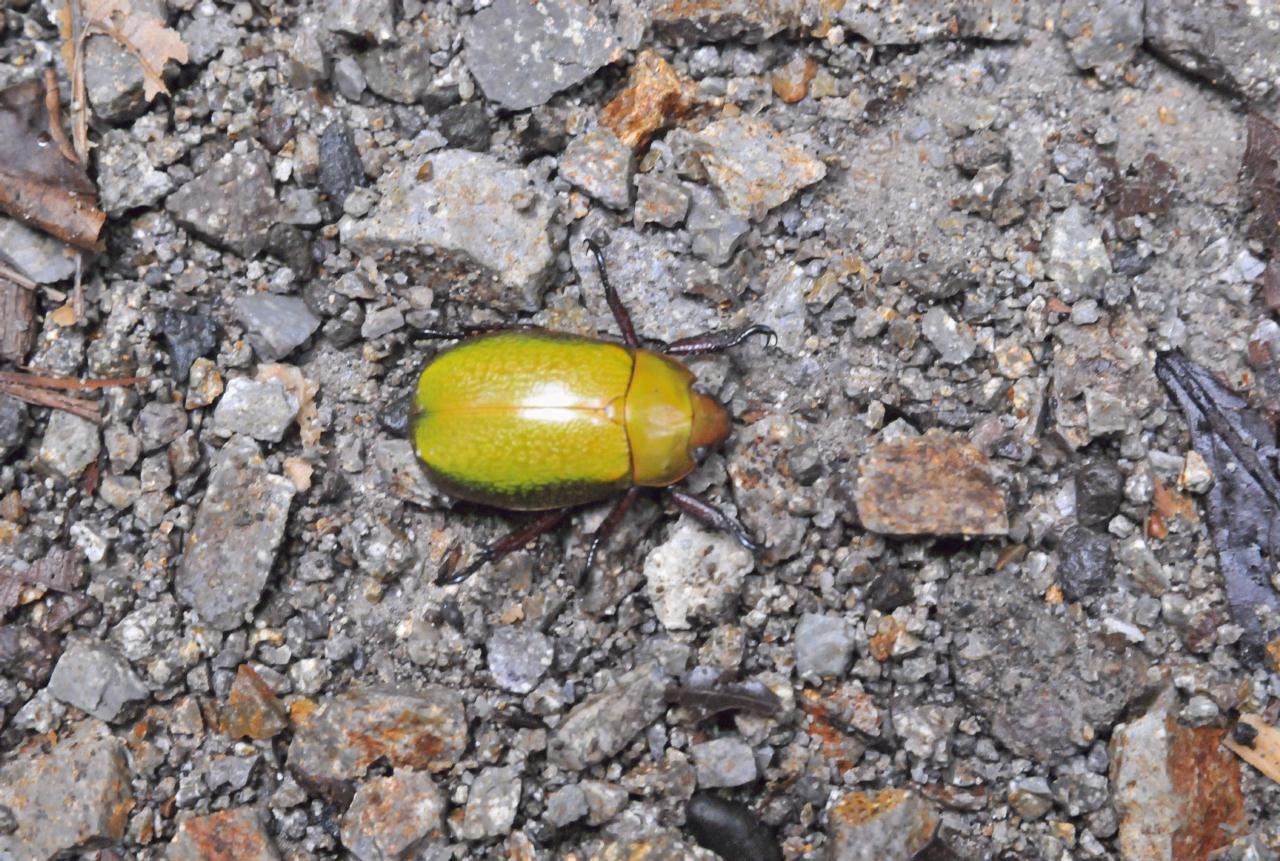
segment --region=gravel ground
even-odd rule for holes
[[[0,858],[199,859],[698,858],[771,859],[1271,859],[1280,837],[1280,790],[1219,744],[1242,712],[1275,722],[1280,703],[1275,663],[1246,656],[1198,500],[1213,481],[1154,373],[1156,353],[1176,349],[1214,372],[1265,416],[1280,414],[1280,335],[1260,290],[1268,249],[1252,235],[1243,163],[1247,109],[1279,119],[1280,13],[1273,4],[1156,0],[942,2],[575,0],[132,0],[182,34],[189,61],[170,65],[170,96],[147,103],[137,62],[103,35],[90,38],[85,72],[106,244],[85,269],[87,322],[54,317],[74,273],[60,245],[0,218],[0,254],[39,284],[36,345],[23,364],[50,374],[146,377],[144,385],[104,390],[102,425],[0,396],[0,571],[22,585],[0,628]],[[574,585],[602,506],[456,586],[435,579],[522,518],[451,501],[431,486],[394,423],[419,368],[439,347],[422,330],[517,321],[591,334],[615,329],[583,238],[607,234],[607,263],[642,335],[665,340],[759,321],[779,334],[690,364],[736,419],[734,434],[686,482],[737,514],[764,546],[755,557],[655,497],[639,502],[580,589]],[[62,63],[56,29],[42,0],[11,0],[0,11],[0,86]]]

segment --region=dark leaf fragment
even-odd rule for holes
[[[1270,582],[1280,553],[1280,481],[1274,472],[1275,432],[1262,416],[1248,408],[1245,401],[1218,382],[1210,372],[1177,353],[1165,353],[1158,358],[1154,370],[1187,419],[1193,447],[1203,457],[1216,478],[1205,498],[1205,519],[1215,547],[1232,617],[1244,631],[1240,641],[1242,657],[1254,666],[1260,662],[1265,647],[1280,631],[1280,595]]]
[[[1247,143],[1242,162],[1242,171],[1247,185],[1253,212],[1248,231],[1249,238],[1259,240],[1273,257],[1280,248],[1280,128],[1259,114],[1249,113],[1247,120]]]
[[[35,688],[43,687],[51,674],[54,665],[62,650],[58,638],[34,628],[23,625],[0,625],[0,674],[23,682]]]
[[[1114,192],[1113,213],[1118,220],[1141,214],[1160,215],[1167,213],[1173,196],[1176,171],[1170,165],[1153,154],[1148,154],[1143,160],[1136,176],[1125,177],[1117,185]]]

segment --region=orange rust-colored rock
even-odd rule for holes
[[[797,56],[789,62],[775,70],[772,79],[772,87],[774,94],[784,102],[789,104],[801,101],[808,95],[809,85],[817,73],[818,65],[811,57]]]
[[[833,861],[848,858],[877,858],[881,861],[908,861],[930,843],[937,828],[939,819],[931,806],[915,793],[905,789],[893,788],[875,792],[848,792],[834,804],[828,814],[828,860]]]
[[[1167,721],[1170,738],[1168,760],[1169,773],[1174,792],[1182,801],[1180,818],[1172,836],[1172,857],[1181,861],[1201,861],[1218,849],[1230,843],[1233,836],[1242,833],[1246,826],[1239,761],[1220,745],[1225,730],[1215,727],[1184,728],[1171,717]]]
[[[232,739],[247,738],[261,740],[272,738],[288,727],[288,720],[283,705],[257,673],[247,664],[242,664],[238,669],[221,716],[222,731]]]
[[[856,493],[857,510],[864,527],[875,533],[898,535],[950,535],[991,536],[1008,534],[1008,524],[1003,491],[994,479],[988,459],[963,436],[931,432],[923,436],[886,442],[875,447],[861,462]]]
[[[277,861],[280,857],[270,837],[265,830],[255,810],[249,806],[220,811],[204,816],[192,817],[183,821],[168,848],[167,857],[170,861]]]
[[[638,55],[625,87],[602,111],[601,124],[612,130],[622,143],[634,149],[645,147],[657,132],[670,127],[689,114],[695,103],[691,84],[681,78],[670,64],[654,51],[646,49]]]

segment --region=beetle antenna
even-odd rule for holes
[[[621,332],[623,340],[627,347],[636,348],[640,346],[629,314],[608,277],[600,240],[594,236],[589,236],[583,240],[592,253],[596,263],[599,278],[605,291],[606,300]]]

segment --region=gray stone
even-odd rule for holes
[[[52,696],[103,721],[112,722],[123,716],[130,705],[148,697],[148,690],[122,655],[106,644],[85,638],[75,638],[63,653],[53,671],[48,688]]]
[[[187,47],[189,63],[194,66],[202,66],[221,54],[224,49],[238,45],[243,37],[245,31],[235,25],[230,16],[212,2],[199,2],[194,9],[190,19],[181,32],[182,38]]]
[[[404,104],[431,101],[457,101],[456,87],[452,93],[452,99],[443,98],[434,82],[439,70],[431,62],[431,50],[424,39],[413,39],[403,43],[378,47],[360,54],[356,59],[364,75],[368,88],[381,97]]]
[[[957,633],[950,658],[960,696],[971,709],[989,721],[992,735],[1012,752],[1044,764],[1055,764],[1102,736],[1144,686],[1145,663],[1140,652],[1099,639],[1072,624],[1023,585],[1011,583],[1007,575],[987,576],[952,573],[939,604],[939,618]]]
[[[234,792],[244,788],[248,783],[254,769],[260,759],[260,755],[255,754],[247,756],[219,755],[210,757],[205,761],[204,780],[209,791],[216,793],[224,789]]]
[[[376,440],[373,446],[373,457],[385,489],[397,498],[427,508],[437,508],[444,504],[445,498],[433,485],[422,468],[410,442],[406,439],[384,439]]]
[[[1110,537],[1079,525],[1070,528],[1063,534],[1058,547],[1060,559],[1057,575],[1064,597],[1069,601],[1076,602],[1105,588],[1111,580],[1113,559]]]
[[[299,779],[330,787],[361,776],[379,759],[396,769],[437,772],[453,767],[468,746],[468,728],[466,712],[461,694],[447,687],[433,686],[419,690],[388,691],[367,689],[349,689],[323,702],[318,710],[297,726],[288,753],[288,767]]]
[[[588,824],[594,826],[601,825],[613,819],[628,801],[628,791],[621,786],[603,781],[589,780],[580,784],[585,797],[588,810]]]
[[[714,739],[693,745],[689,750],[696,770],[698,788],[730,787],[743,785],[753,781],[758,777],[755,757],[751,747],[739,738],[728,737]]]
[[[956,710],[933,704],[916,706],[899,706],[893,710],[892,725],[901,747],[914,757],[921,760],[946,760],[948,747],[957,717]]]
[[[357,61],[351,55],[343,55],[333,65],[332,76],[335,87],[342,96],[350,101],[358,102],[367,88],[367,82],[363,71]]]
[[[0,260],[4,260],[19,273],[39,284],[50,284],[71,278],[75,271],[75,252],[71,247],[47,234],[28,227],[16,220],[0,216]]]
[[[151,401],[140,410],[135,427],[143,452],[149,452],[165,446],[177,439],[187,429],[188,421],[186,412],[179,403],[163,401]]]
[[[545,0],[535,4],[517,0],[498,0],[474,15],[465,34],[465,58],[468,68],[487,98],[511,110],[521,110],[545,103],[556,93],[574,86],[592,75],[601,67],[618,59],[621,53],[606,15],[599,14],[591,5],[564,0]]]
[[[291,29],[293,35],[285,41],[287,48],[284,52],[288,59],[287,67],[289,83],[296,89],[309,89],[326,80],[329,76],[329,60],[321,40],[324,34],[320,16],[304,14]]]
[[[342,817],[342,845],[361,861],[394,861],[407,857],[412,849],[433,832],[443,828],[445,799],[428,773],[397,769],[391,776],[371,779],[360,785],[349,808]]]
[[[490,672],[499,688],[515,693],[527,693],[533,690],[551,665],[554,658],[554,645],[550,638],[533,627],[506,626],[495,627],[486,644],[487,664]]]
[[[738,249],[750,226],[746,218],[722,206],[714,194],[704,188],[694,188],[687,217],[686,226],[691,238],[691,252],[714,266],[722,266],[729,262]]]
[[[549,822],[557,827],[563,827],[584,817],[588,814],[587,797],[582,787],[577,784],[569,784],[557,790],[547,797],[545,804],[545,817]]]
[[[281,194],[281,222],[288,224],[306,227],[314,227],[320,225],[324,220],[324,216],[320,208],[320,199],[318,194],[314,189],[298,188],[288,188]]]
[[[332,32],[340,33],[364,41],[370,41],[380,44],[391,41],[395,35],[394,0],[326,0],[323,19],[326,28]]]
[[[1070,816],[1074,818],[1100,809],[1108,800],[1110,793],[1110,785],[1106,775],[1085,771],[1083,772],[1069,772],[1058,777],[1052,782],[1052,791],[1055,802]]]
[[[454,272],[451,262],[477,268],[484,279],[495,283],[491,289],[472,289],[474,297],[505,310],[534,310],[539,306],[542,289],[555,260],[548,233],[554,209],[545,192],[533,186],[529,174],[489,156],[461,150],[438,151],[391,169],[379,179],[380,202],[368,217],[359,220],[343,217],[341,225],[342,244],[361,254],[383,254],[388,251],[420,254],[426,246],[437,254],[420,258],[424,267]]]
[[[94,151],[98,170],[97,179],[101,206],[110,217],[117,218],[132,208],[151,207],[173,190],[173,182],[168,174],[156,169],[148,155],[146,146],[126,131],[113,129],[106,133]]]
[[[668,228],[676,227],[684,221],[689,209],[691,200],[689,192],[677,181],[649,174],[642,174],[636,178],[636,201],[634,211],[634,224],[638,228],[651,223],[655,223]]]
[[[130,775],[124,742],[112,736],[109,728],[98,720],[85,719],[60,730],[51,748],[32,744],[14,752],[0,773],[0,805],[11,810],[17,825],[13,831],[0,831],[0,858],[15,861],[42,861],[78,850],[122,841],[133,801]]]
[[[1009,788],[1008,801],[1018,815],[1025,820],[1032,821],[1042,818],[1051,810],[1053,805],[1051,791],[1047,780],[1042,777],[1031,777],[1012,781]]]
[[[98,493],[101,498],[117,510],[122,510],[131,507],[138,499],[141,492],[139,478],[132,476],[107,475],[99,483]]]
[[[243,624],[245,613],[257,605],[271,570],[283,535],[295,488],[288,479],[269,473],[257,445],[245,437],[235,437],[224,446],[209,477],[207,490],[196,515],[194,527],[187,537],[175,581],[175,593],[184,604],[194,609],[207,624],[221,631],[231,630]]]
[[[1046,275],[1057,284],[1059,298],[1069,305],[1080,299],[1098,296],[1112,271],[1111,263],[1098,226],[1089,221],[1084,207],[1074,204],[1055,217],[1046,240],[1047,256]]]
[[[492,135],[492,130],[487,111],[482,101],[478,99],[451,106],[439,114],[439,128],[450,147],[482,152],[489,149]]]
[[[836,19],[852,32],[875,45],[914,45],[934,41],[957,39],[979,39],[995,41],[1015,40],[1021,38],[1027,28],[1041,28],[1046,4],[1024,0],[989,0],[985,2],[958,2],[954,0],[943,2],[895,2],[887,5],[879,0],[851,0],[839,8]]]
[[[26,442],[29,423],[29,409],[25,403],[5,393],[0,393],[0,462],[4,461],[9,454],[21,448]]]
[[[275,197],[269,162],[265,151],[256,143],[246,142],[243,149],[238,146],[215,161],[210,167],[180,188],[167,199],[166,208],[178,223],[210,244],[227,249],[247,258],[257,255],[266,247],[269,229],[279,221],[279,207]]]
[[[769,326],[777,336],[772,346],[790,355],[797,355],[802,352],[808,333],[806,301],[806,294],[813,288],[813,280],[798,266],[789,262],[783,262],[769,270],[764,291],[750,317],[751,321]]]
[[[1273,3],[1223,3],[1212,0],[1146,0],[1144,21],[1146,45],[1151,51],[1175,67],[1253,101],[1274,98],[1280,75],[1280,8]]]
[[[229,437],[242,434],[261,441],[280,442],[297,415],[299,408],[298,399],[277,379],[257,380],[241,377],[230,380],[213,413],[213,431],[220,436]]]
[[[405,320],[403,312],[397,307],[392,306],[371,312],[367,315],[361,327],[361,337],[366,340],[373,340],[395,331],[403,327]]]
[[[686,3],[658,2],[652,0],[647,4],[655,32],[665,40],[678,43],[693,42],[714,42],[739,39],[751,44],[764,41],[784,30],[799,28],[803,23],[804,0],[714,0],[710,2]]]
[[[145,109],[143,68],[137,58],[111,36],[101,34],[91,36],[85,41],[84,56],[84,76],[85,90],[95,118],[109,124],[115,124],[135,117]],[[134,0],[130,7],[135,14],[147,15],[164,23],[167,18],[165,6],[162,0]]]
[[[96,461],[101,450],[100,434],[96,424],[60,410],[56,410],[51,413],[39,452],[39,461],[42,467],[55,476],[69,480],[76,478],[92,463]]]
[[[853,631],[845,619],[839,616],[811,613],[805,613],[795,629],[794,640],[796,671],[801,677],[812,676],[843,676],[852,660],[854,645]]]
[[[505,835],[510,832],[519,805],[522,783],[519,769],[512,767],[495,767],[482,770],[470,787],[461,832],[464,839],[476,840]]]
[[[1058,23],[1058,30],[1066,40],[1074,63],[1081,70],[1094,72],[1102,80],[1111,81],[1120,78],[1144,39],[1143,0],[1086,0],[1078,3],[1064,4]]]
[[[578,771],[614,755],[666,710],[662,695],[666,685],[666,676],[657,665],[645,664],[621,675],[613,685],[588,697],[572,709],[549,741],[548,760],[561,768]]]
[[[562,177],[608,207],[615,209],[625,209],[630,203],[631,180],[635,166],[634,154],[631,148],[623,144],[612,130],[601,127],[574,139],[568,146],[560,160],[559,171]]]
[[[342,205],[353,190],[364,185],[366,181],[362,162],[349,130],[343,122],[335,121],[326,127],[319,140],[319,180],[321,189],[338,205]]]
[[[246,335],[259,358],[265,361],[277,361],[284,358],[307,341],[321,323],[302,298],[270,294],[254,294],[237,298],[232,312],[246,330]]]
[[[758,221],[771,210],[791,199],[798,191],[823,179],[827,173],[825,164],[775,130],[766,120],[752,117],[736,117],[713,122],[697,135],[694,148],[711,184],[729,209],[739,215]]]
[[[727,619],[735,608],[746,576],[754,567],[753,557],[730,535],[705,529],[686,516],[682,517],[668,539],[648,554],[643,565],[647,595],[660,622],[669,630],[683,630],[691,627],[691,619],[717,622]]]
[[[962,321],[956,321],[941,306],[933,306],[924,316],[921,322],[923,334],[940,354],[940,360],[945,364],[958,365],[968,361],[977,349],[977,339],[974,330]]]

